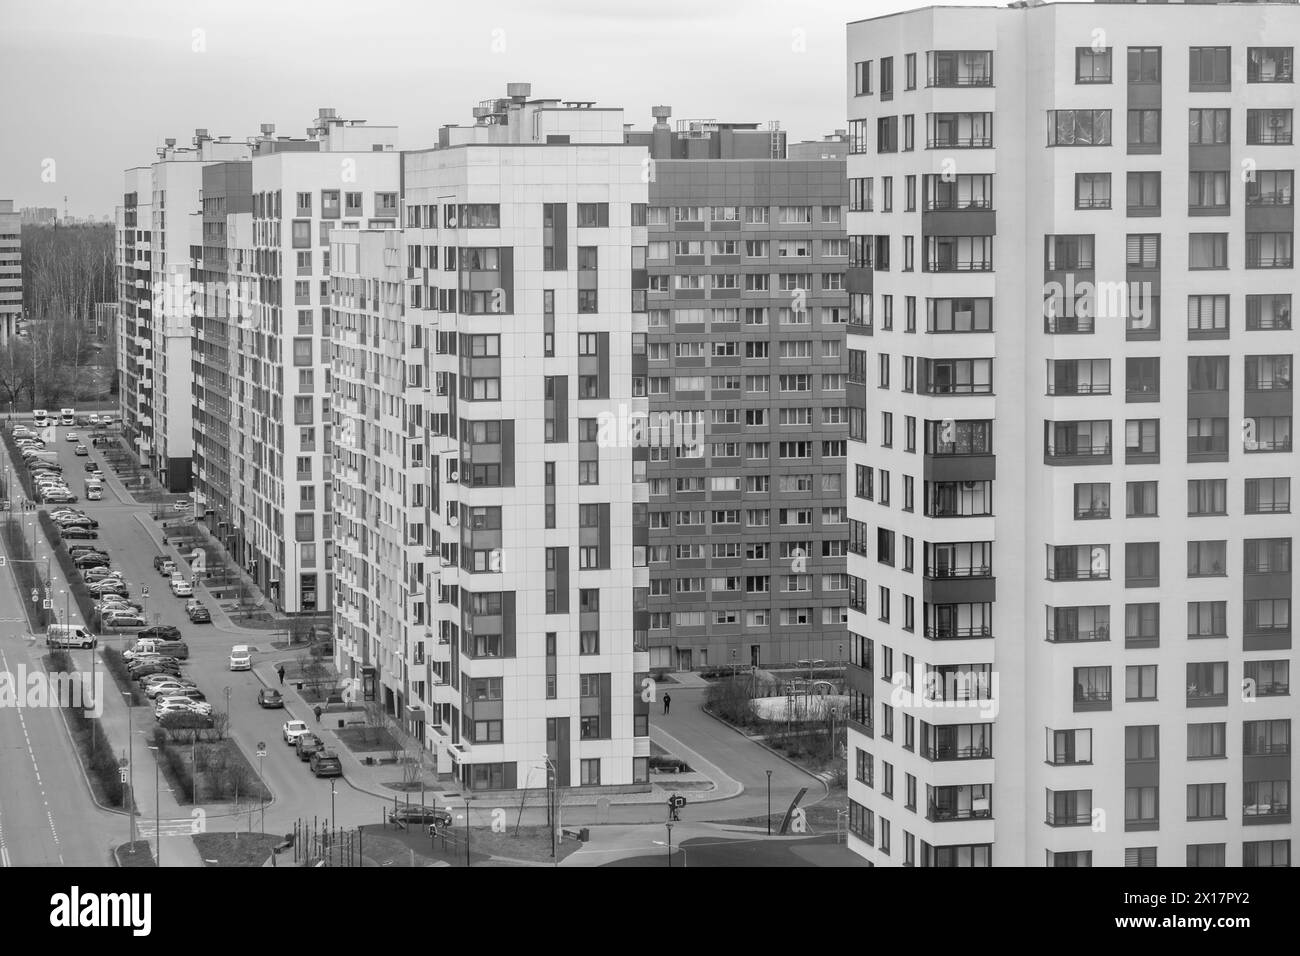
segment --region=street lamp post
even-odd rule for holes
[[[672,841],[671,843],[672,822],[666,822],[667,840],[666,844],[667,848],[667,864],[668,868],[672,868]]]
[[[133,733],[131,728],[132,718],[131,694],[127,692],[121,692],[126,699],[128,718],[128,754],[127,761],[128,783],[128,803],[129,833],[130,843],[133,847],[136,840],[134,790],[133,781]]]
[[[155,809],[156,813],[155,832],[156,843],[155,858],[155,867],[161,867],[161,836],[160,803],[160,782],[159,769],[161,754],[159,747],[148,746],[148,749],[155,752]]]
[[[771,837],[771,779],[773,770],[766,770],[767,782],[767,835]]]
[[[466,866],[471,867],[470,846],[470,799],[467,795],[465,798],[466,810]]]

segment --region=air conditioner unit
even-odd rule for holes
[[[1285,123],[1285,117],[1279,114],[1269,116],[1268,125],[1275,128],[1283,126]]]

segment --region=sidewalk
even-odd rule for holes
[[[661,729],[651,726],[651,739],[672,753],[685,759],[695,773],[663,776],[652,780],[649,791],[625,793],[600,792],[569,788],[564,795],[564,806],[595,806],[605,799],[612,806],[663,804],[671,793],[684,793],[692,804],[732,799],[745,791],[743,784],[724,773],[718,766]],[[276,669],[278,664],[293,653],[287,650],[276,657],[265,658],[253,666],[253,673],[263,685],[281,690],[292,713],[300,715],[339,757],[344,769],[343,779],[355,789],[386,800],[403,797],[403,792],[384,785],[401,780],[401,770],[393,764],[366,765],[357,754],[339,740],[337,733],[339,719],[356,722],[363,712],[325,709],[318,723],[310,717],[316,705],[308,703],[290,679],[281,687]],[[457,781],[440,779],[428,770],[427,763],[423,778],[428,791],[454,791],[461,800],[467,795]],[[470,800],[499,801],[499,793],[469,794]],[[683,786],[695,782],[709,782],[711,790],[690,789]]]

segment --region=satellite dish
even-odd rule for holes
[[[450,473],[449,480],[452,482],[457,482],[459,479],[459,475],[457,471],[453,471]]]
[[[451,527],[457,527],[459,523],[458,516],[452,515],[448,517],[448,522]]]

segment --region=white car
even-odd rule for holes
[[[178,597],[193,597],[193,585],[187,581],[181,580],[173,580],[170,585],[173,594]]]
[[[236,645],[231,648],[229,659],[229,668],[231,671],[242,670],[251,670],[251,653],[250,648],[246,645]]]
[[[175,708],[189,710],[207,716],[212,714],[212,705],[206,701],[200,701],[184,695],[164,695],[156,697],[156,713],[160,712],[167,708]]]
[[[148,686],[145,690],[146,696],[152,699],[157,699],[160,695],[167,696],[179,692],[185,689],[186,685],[177,680],[170,681],[158,682]]]
[[[90,425],[98,425],[100,422],[100,417],[97,413],[93,413],[89,415],[88,421]]]
[[[69,431],[65,435],[65,441],[70,442],[78,442],[79,438],[76,432]]]
[[[290,745],[295,745],[298,738],[310,732],[307,723],[301,720],[290,720],[283,724],[282,732],[285,742]]]

